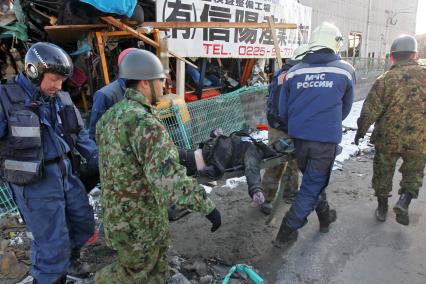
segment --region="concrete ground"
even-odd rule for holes
[[[338,219],[327,234],[318,233],[318,222],[314,213],[310,216],[308,225],[300,230],[298,241],[288,248],[280,250],[271,248],[258,263],[263,267],[258,267],[265,275],[269,283],[343,283],[347,284],[358,283],[370,284],[399,283],[422,284],[426,283],[426,218],[426,194],[421,192],[419,199],[413,201],[410,211],[410,225],[406,227],[396,223],[392,208],[398,197],[396,191],[400,176],[394,179],[394,195],[390,200],[390,209],[387,222],[381,223],[375,220],[374,213],[376,206],[375,198],[366,194],[366,189],[362,186],[371,179],[371,161],[347,161],[343,171],[349,171],[350,175],[335,173],[329,189],[331,199],[338,211]],[[340,178],[347,181],[347,186],[364,193],[356,194],[355,198],[350,194],[346,194],[351,201],[336,198],[344,190],[336,188],[342,186]],[[342,207],[337,203],[345,203]]]

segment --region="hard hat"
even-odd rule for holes
[[[414,36],[408,35],[403,34],[403,35],[398,36],[392,43],[390,52],[392,53],[401,52],[417,52],[417,42]]]
[[[166,77],[163,67],[159,59],[152,53],[145,50],[139,49],[128,53],[124,58],[119,66],[119,78],[131,80],[144,80],[165,79]]]
[[[291,59],[294,60],[301,60],[308,51],[309,49],[309,45],[307,44],[301,44],[294,50],[293,55]]]
[[[294,50],[293,55],[291,59],[287,59],[286,62],[289,65],[293,66],[297,64],[303,59],[304,55],[308,52],[309,48],[308,44],[301,44]]]
[[[73,72],[73,64],[71,59],[67,53],[63,49],[56,45],[51,43],[44,42],[40,42],[35,44],[30,47],[25,56],[25,72],[29,80],[34,83],[38,85],[41,81],[45,73],[52,73],[60,75],[66,78],[70,77]]]
[[[327,22],[322,22],[319,26],[315,28],[311,35],[309,42],[309,50],[314,51],[326,48],[333,50],[336,53],[338,53],[343,44],[343,39],[342,35],[340,31],[334,24]]]
[[[137,48],[128,48],[121,51],[121,52],[118,57],[117,63],[118,67],[121,63],[124,57],[129,53],[133,51],[137,50]]]

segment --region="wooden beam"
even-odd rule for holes
[[[106,16],[108,17],[101,17],[101,19],[110,24],[121,30],[126,31],[145,42],[146,43],[156,48],[159,48],[159,43],[156,42],[144,35],[140,32],[136,30],[116,19],[110,16]],[[198,67],[177,54],[175,52],[169,51],[169,54],[186,63],[198,69]]]
[[[274,22],[273,16],[269,16],[268,18],[269,26],[270,27],[273,40],[275,48],[276,57],[279,68],[280,69],[282,68],[282,64],[281,51],[278,42],[275,29],[276,29],[276,26]]]
[[[135,29],[139,31],[146,27],[150,27],[162,30],[174,29],[191,28],[240,28],[263,29],[269,29],[269,23],[227,22],[186,22],[177,21],[173,22],[146,22],[142,24],[141,28]],[[109,26],[105,24],[87,24],[85,25],[65,25],[45,26],[45,31],[66,30],[76,30],[83,31],[88,30],[105,29]],[[275,23],[275,29],[297,29],[297,25],[292,23]]]
[[[171,29],[194,28],[240,28],[263,29],[270,29],[269,23],[263,23],[241,22],[187,22],[177,21],[175,22],[145,22],[141,27],[151,27],[161,29]],[[297,24],[291,23],[275,23],[275,29],[297,29]]]
[[[103,71],[105,85],[109,84],[110,82],[107,65],[104,49],[105,47],[103,40],[103,36],[102,32],[96,32],[96,36],[98,45],[99,53],[101,60],[102,71]]]

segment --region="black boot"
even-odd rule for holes
[[[88,274],[90,269],[89,265],[87,263],[83,263],[80,258],[81,249],[79,248],[75,248],[71,250],[70,263],[68,270],[68,274],[74,276],[79,276]]]
[[[282,222],[278,233],[274,242],[273,242],[275,246],[280,248],[281,247],[286,245],[292,242],[297,240],[298,235],[298,231],[290,228],[286,223],[286,219],[284,218]]]
[[[404,225],[409,225],[409,221],[408,208],[410,203],[412,199],[412,197],[409,193],[405,192],[400,195],[400,197],[398,201],[395,205],[393,209],[396,214],[396,221],[401,224]]]
[[[323,233],[328,233],[329,231],[329,225],[337,220],[337,214],[336,210],[332,209],[330,209],[328,204],[322,208],[317,208],[316,211],[318,218],[320,226],[320,232]]]
[[[381,222],[385,222],[386,220],[387,213],[388,209],[388,197],[377,197],[378,205],[378,206],[375,212],[376,218],[377,220]]]

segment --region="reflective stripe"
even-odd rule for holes
[[[4,162],[4,166],[6,170],[22,171],[25,172],[37,173],[38,163],[34,162],[30,162],[11,160],[5,160]]]
[[[286,80],[290,79],[296,75],[311,74],[328,73],[332,73],[344,75],[350,80],[352,81],[353,80],[352,75],[351,73],[341,68],[335,67],[309,67],[305,68],[301,68],[288,73],[287,72]]]
[[[12,136],[17,137],[40,137],[40,127],[25,127],[11,126]]]

